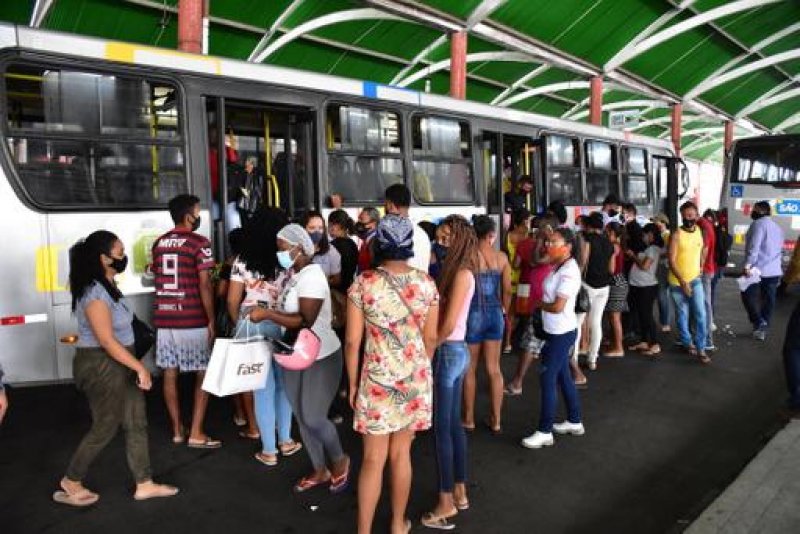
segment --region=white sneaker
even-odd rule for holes
[[[553,426],[553,431],[557,434],[562,434],[560,435],[569,434],[579,436],[585,434],[585,429],[583,423],[574,423],[567,421],[560,423],[555,423]]]
[[[554,446],[554,441],[553,434],[536,431],[533,435],[525,438],[521,441],[522,446],[531,449],[539,449],[546,446]]]

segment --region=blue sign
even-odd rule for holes
[[[779,215],[787,215],[791,216],[800,215],[800,199],[786,199],[780,201],[776,203],[776,213]]]
[[[733,198],[742,198],[743,196],[743,186],[741,185],[732,185],[730,189],[730,196]]]

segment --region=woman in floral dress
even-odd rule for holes
[[[438,293],[434,282],[427,274],[409,267],[405,261],[413,255],[413,223],[406,217],[387,215],[379,224],[373,245],[379,267],[358,276],[349,293],[346,341],[346,362],[348,371],[350,403],[354,410],[354,429],[363,434],[364,451],[358,486],[358,532],[364,534],[371,532],[372,523],[381,491],[383,470],[388,456],[391,464],[392,534],[407,533],[411,525],[405,516],[412,476],[410,448],[414,432],[429,429],[432,416],[432,384],[431,361],[437,342]],[[363,366],[358,377],[359,351],[365,330],[366,338]]]

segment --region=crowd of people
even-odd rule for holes
[[[408,216],[411,194],[403,184],[386,189],[383,214],[374,207],[363,208],[355,223],[344,209],[333,210],[327,218],[312,210],[296,223],[276,208],[261,208],[229,236],[230,257],[216,265],[209,240],[199,234],[201,205],[197,197],[181,194],[168,204],[175,226],[153,244],[155,362],[163,372],[163,394],[175,445],[214,450],[224,444],[204,432],[208,395],[201,387],[215,337],[286,339],[307,328],[319,339],[319,356],[304,370],[287,369],[274,359],[263,388],[236,395],[232,402],[240,437],[260,443],[253,459],[269,467],[305,450],[312,469],[292,486],[299,493],[322,487],[339,494],[351,485],[351,459],[343,448],[337,426],[351,412],[353,429],[363,436],[363,458],[358,476],[358,532],[371,532],[387,461],[391,467],[391,532],[409,531],[406,509],[412,480],[411,447],[417,432],[433,429],[438,470],[438,498],[420,521],[427,527],[449,531],[457,514],[468,509],[468,433],[475,429],[477,376],[481,360],[488,378],[489,404],[483,424],[493,433],[502,433],[503,398],[521,395],[525,376],[534,361],[541,360],[538,426],[521,444],[532,449],[555,445],[554,434],[579,436],[585,433],[578,393],[604,358],[621,358],[631,354],[657,359],[662,351],[658,334],[677,328],[676,343],[700,363],[709,364],[714,350],[714,296],[732,241],[719,214],[709,209],[701,215],[692,201],[680,205],[681,224],[672,231],[665,213],[648,220],[638,215],[635,207],[609,195],[600,211],[580,215],[570,226],[565,205],[556,200],[536,216],[515,202],[509,214],[510,225],[501,248],[496,245],[501,234],[493,217],[450,215],[436,224],[414,224]],[[137,500],[176,495],[178,488],[152,481],[143,393],[152,388],[153,377],[134,351],[134,315],[114,279],[128,267],[123,243],[113,233],[99,229],[71,248],[69,286],[80,333],[74,364],[75,384],[88,398],[94,423],[76,450],[53,497],[58,503],[88,507],[100,498],[82,483],[92,462],[122,427]],[[781,273],[782,236],[766,202],[756,204],[746,246],[745,277],[752,281],[741,294],[757,340],[766,339]],[[180,413],[177,381],[179,372],[196,374],[190,425]],[[501,354],[511,351],[520,355],[514,375],[506,383],[500,365]],[[555,421],[558,392],[565,400],[567,419]],[[789,370],[800,350],[788,342],[784,349]],[[793,400],[800,408],[799,379],[794,374]],[[0,368],[0,421],[6,408]],[[788,278],[800,279],[800,253],[794,267]],[[300,440],[291,434],[294,419]]]

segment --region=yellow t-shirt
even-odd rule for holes
[[[694,231],[690,232],[680,228],[676,230],[678,238],[677,244],[678,250],[677,249],[676,267],[683,280],[690,282],[700,276],[703,245],[703,234],[699,227],[696,226]],[[678,286],[680,282],[670,269],[668,279],[669,285]]]

